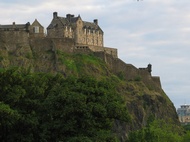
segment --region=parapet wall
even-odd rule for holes
[[[8,31],[0,31],[0,35],[1,39],[0,40],[2,40],[7,43],[16,43],[14,44],[19,43],[28,42],[29,33],[25,31],[10,31],[12,32]]]
[[[33,38],[31,39],[30,40],[30,44],[32,47],[33,48],[39,48],[37,49],[46,51],[50,50],[54,51],[59,50],[63,52],[70,53],[72,53],[74,49],[74,45],[73,40],[68,38],[69,39],[63,38]]]
[[[4,43],[6,49],[11,52],[11,51],[15,51],[17,47],[19,47],[22,43],[22,45],[24,44],[28,44],[29,42],[28,38],[29,36],[28,32],[24,31],[0,31],[0,42],[3,43]]]
[[[94,52],[105,52],[107,54],[111,55],[115,58],[118,58],[117,51],[117,49],[115,48],[106,47],[96,46],[89,46],[90,49]]]
[[[139,79],[143,81],[150,89],[153,87],[155,88],[153,89],[159,90],[161,89],[161,85],[160,78],[158,77],[151,76],[151,75],[148,69],[147,68],[139,69],[132,65],[133,64],[128,64],[121,60],[122,59],[116,58],[115,58],[109,54],[108,54],[104,52],[94,52],[94,55],[102,59],[107,63],[109,67],[112,71],[113,73],[117,75],[121,75],[127,80],[134,80]]]

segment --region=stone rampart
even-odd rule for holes
[[[6,43],[6,49],[9,51],[13,51],[21,44],[28,44],[29,42],[29,33],[25,31],[0,31],[0,42],[2,43]]]
[[[106,47],[96,46],[89,46],[90,49],[94,52],[105,52],[107,54],[111,55],[115,58],[119,57],[117,55],[117,49],[115,48]]]
[[[59,50],[63,52],[72,53],[74,49],[74,44],[73,40],[68,38],[69,39],[65,38],[32,38],[31,40],[30,38],[30,43],[33,49],[34,48],[39,48],[35,50],[38,51],[42,51],[42,50],[46,51],[50,50],[54,51]]]
[[[151,76],[151,74],[148,69],[149,68],[141,68],[139,69],[132,65],[133,64],[128,64],[121,60],[122,59],[116,58],[115,58],[111,55],[104,52],[94,52],[94,55],[102,59],[107,63],[109,67],[112,71],[113,73],[117,75],[121,75],[127,80],[139,80],[143,81],[149,88],[150,90],[153,86],[155,90],[160,90],[161,88],[160,78],[158,77]]]

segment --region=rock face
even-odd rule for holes
[[[89,49],[85,49],[75,50],[73,47],[73,42],[69,40],[51,39],[44,39],[36,40],[38,39],[25,40],[22,42],[17,43],[12,41],[5,41],[6,37],[2,37],[4,38],[0,38],[0,68],[8,68],[14,66],[22,67],[30,70],[36,72],[63,73],[65,76],[70,75],[74,75],[78,76],[83,75],[92,75],[98,78],[105,76],[115,76],[121,80],[117,88],[118,92],[123,96],[126,102],[126,106],[128,109],[132,117],[131,124],[126,124],[116,120],[113,129],[119,136],[123,142],[126,139],[127,135],[130,130],[136,130],[146,125],[148,120],[152,117],[157,119],[161,119],[170,120],[179,125],[178,118],[174,106],[162,89],[159,77],[152,77],[150,72],[145,69],[138,69],[130,64],[126,64],[121,60],[103,52],[93,52]]]

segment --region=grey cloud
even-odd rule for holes
[[[161,77],[162,85],[165,91],[177,108],[183,101],[179,98],[183,95],[183,99],[190,100],[190,90],[188,87],[190,84],[190,78],[189,74],[190,70],[190,41],[189,43],[190,35],[190,1],[186,0],[166,0],[162,1],[158,0],[144,0],[138,2],[134,0],[103,0],[84,0],[79,2],[76,0],[40,0],[27,1],[21,0],[5,0],[0,3],[1,13],[0,12],[1,24],[6,24],[11,23],[14,21],[18,23],[32,22],[36,17],[46,28],[52,19],[52,14],[55,10],[62,16],[68,13],[75,14],[81,14],[82,20],[91,21],[96,18],[99,18],[99,23],[105,33],[104,37],[105,45],[111,47],[118,48],[119,57],[126,62],[134,64],[137,67],[145,66],[150,62],[153,66],[153,75],[157,75]]]

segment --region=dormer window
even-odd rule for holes
[[[38,26],[34,26],[33,29],[34,34],[35,33],[39,33],[39,27]]]

